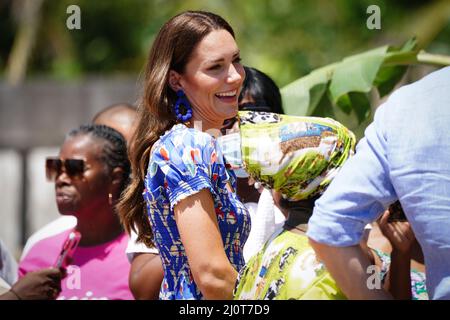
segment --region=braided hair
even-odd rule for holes
[[[80,135],[88,135],[104,141],[101,155],[99,155],[100,159],[107,167],[111,172],[114,168],[119,167],[123,169],[123,178],[120,190],[121,194],[128,184],[131,170],[130,168],[130,164],[127,153],[127,147],[125,139],[121,133],[114,129],[104,125],[90,124],[86,124],[72,130],[67,134],[66,139]]]

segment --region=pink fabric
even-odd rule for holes
[[[115,239],[107,243],[92,247],[78,247],[75,253],[73,262],[67,269],[68,276],[62,280],[62,291],[58,299],[63,300],[94,300],[98,299],[125,300],[134,299],[128,285],[128,277],[130,269],[130,264],[125,254],[128,238],[124,233]],[[56,260],[64,242],[71,230],[68,230],[53,236],[46,238],[36,243],[19,263],[19,277],[23,277],[26,273],[48,267],[53,266]]]

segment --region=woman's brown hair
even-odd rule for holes
[[[176,119],[171,110],[176,98],[176,93],[168,86],[169,71],[173,70],[182,74],[195,48],[204,37],[214,30],[227,30],[234,38],[234,32],[230,25],[221,17],[212,13],[200,11],[188,11],[175,16],[165,23],[159,32],[151,48],[146,66],[142,97],[138,107],[137,126],[129,145],[129,154],[132,170],[132,180],[124,192],[118,205],[118,209],[121,221],[125,229],[129,234],[132,229],[138,234],[137,242],[144,242],[149,248],[153,246],[153,233],[151,229],[143,196],[145,178],[152,146],[166,130],[170,129],[175,124]]]

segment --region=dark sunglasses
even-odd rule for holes
[[[83,174],[85,167],[85,161],[82,159],[67,159],[63,160],[58,158],[46,158],[46,176],[49,181],[55,181],[57,177],[61,174],[63,167],[65,172],[69,177],[73,177],[80,176]]]

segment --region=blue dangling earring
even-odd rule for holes
[[[179,89],[181,90],[178,90],[176,94],[177,94],[178,98],[174,106],[174,109],[177,120],[181,121],[182,122],[186,122],[191,119],[192,115],[192,109],[183,90]],[[180,109],[182,109],[182,113]]]

